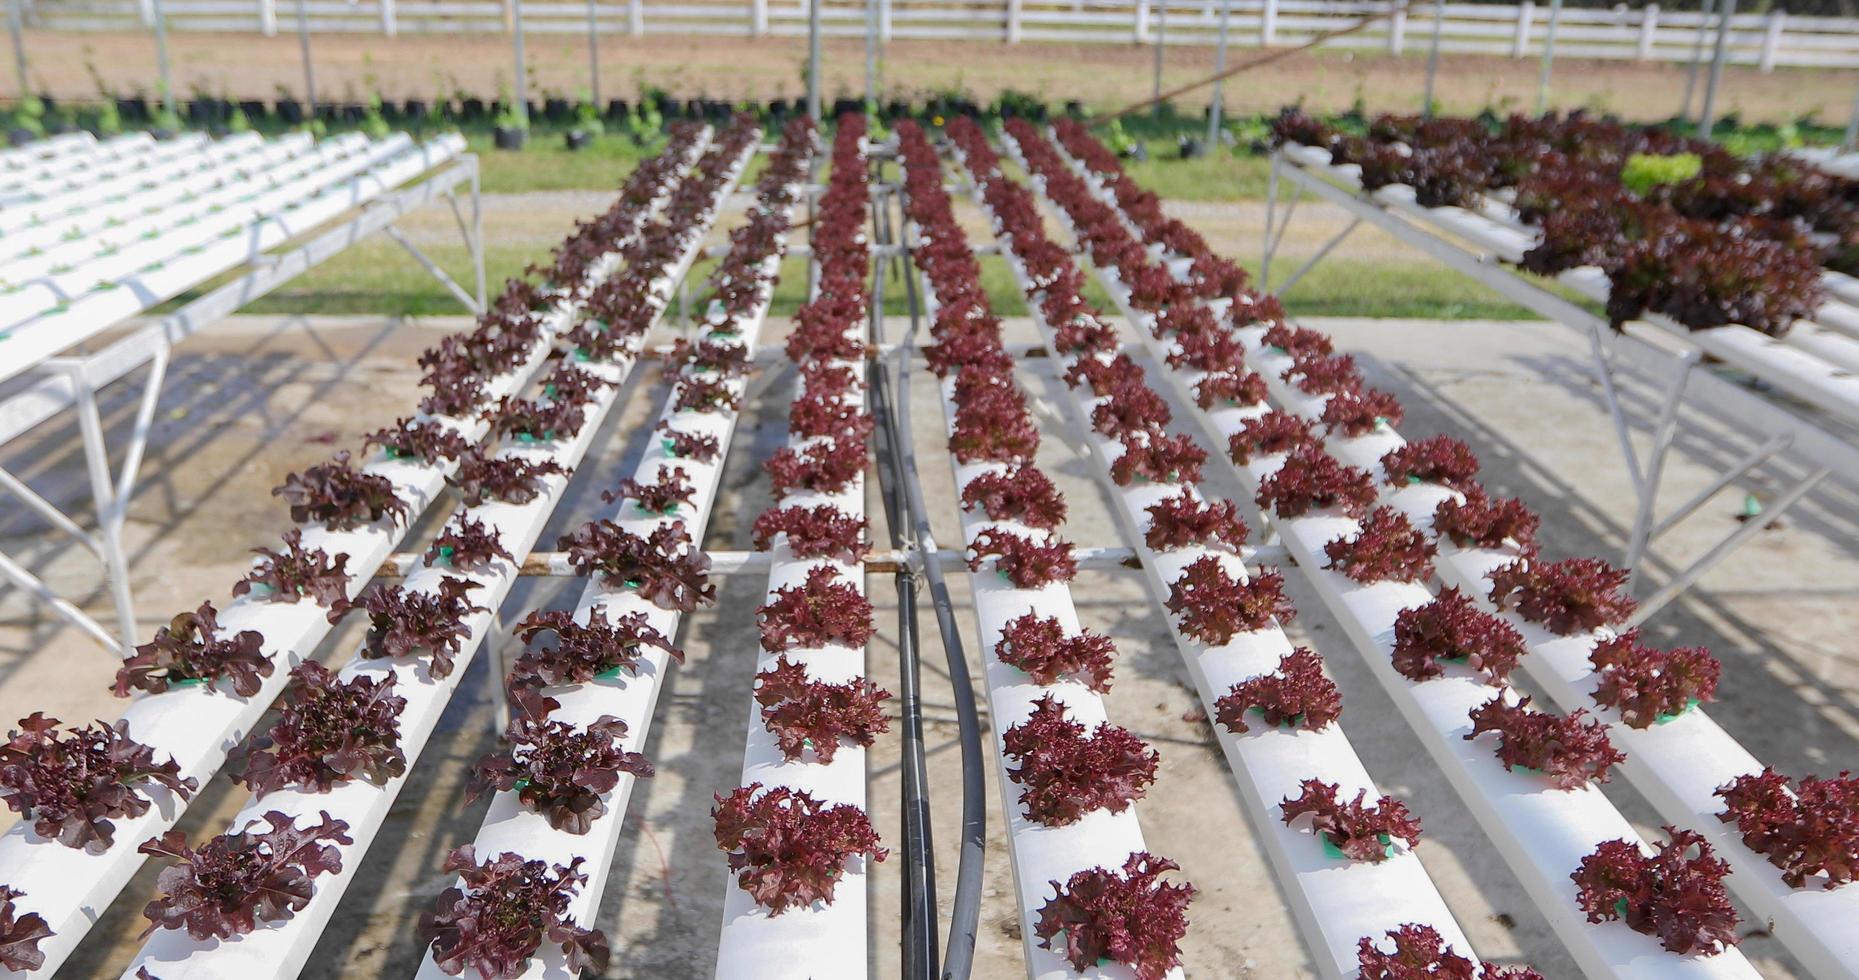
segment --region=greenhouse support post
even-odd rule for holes
[[[1219,146],[1224,81],[1221,76],[1226,72],[1231,6],[1231,0],[1221,0],[1220,9],[1215,81],[1208,113],[1207,152],[1214,152]]]
[[[1736,0],[1723,0],[1722,13],[1720,18],[1710,72],[1705,89],[1703,107],[1700,114],[1698,134],[1709,140],[1716,119],[1717,97],[1727,53],[1728,36],[1736,8]]]
[[[11,0],[8,6],[9,27],[13,46],[21,99],[25,98],[29,90],[28,71],[28,64],[23,43],[23,19],[21,7],[25,0]]]
[[[1716,0],[1704,0],[1691,57],[1688,65],[1685,89],[1679,115],[1681,121],[1689,121],[1694,98],[1697,76],[1703,57],[1704,48],[1708,35],[1709,24],[1716,9]]]
[[[1562,0],[1552,0],[1546,32],[1544,49],[1541,62],[1536,103],[1536,114],[1540,116],[1546,111],[1557,36],[1562,8]]]
[[[587,13],[590,78],[590,103],[598,109],[602,104],[599,65],[599,48],[597,14],[597,0],[588,0]]]
[[[165,13],[162,6],[162,0],[152,0],[152,18],[156,44],[162,101],[165,110],[171,114],[178,115],[172,81],[167,46]]]
[[[305,84],[306,121],[314,121],[316,117],[316,92],[308,22],[307,0],[297,0],[297,22]]]
[[[1156,103],[1154,112],[1159,119],[1163,110],[1161,100],[1166,41],[1166,28],[1168,0],[1158,0],[1156,8],[1157,12],[1157,30],[1154,48],[1153,97]]]
[[[1432,118],[1434,114],[1436,77],[1439,64],[1440,47],[1443,33],[1443,10],[1444,6],[1443,1],[1434,3],[1432,30],[1426,74],[1422,114],[1424,118]]]
[[[821,120],[821,88],[820,84],[821,46],[820,38],[821,20],[820,0],[808,0],[808,52],[807,108],[808,116],[817,123]]]
[[[513,110],[526,129],[528,121],[528,105],[526,83],[525,48],[525,35],[523,21],[522,0],[511,0],[510,10],[512,21],[513,44],[515,67],[514,101]]]

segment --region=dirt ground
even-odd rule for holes
[[[286,516],[269,491],[283,476],[402,414],[416,397],[413,355],[460,320],[237,318],[179,348],[128,529],[143,630],[225,589],[244,569],[247,548],[272,541]],[[1405,434],[1457,433],[1478,450],[1495,491],[1522,495],[1542,512],[1548,553],[1619,555],[1631,519],[1630,490],[1580,337],[1553,324],[1357,320],[1319,322],[1409,409]],[[1761,536],[1651,622],[1659,645],[1706,644],[1723,660],[1725,700],[1710,711],[1759,758],[1789,773],[1834,772],[1859,757],[1859,488],[1824,484],[1776,531]],[[636,790],[597,923],[615,942],[610,977],[696,978],[711,974],[727,872],[710,836],[710,795],[736,785],[755,634],[751,614],[765,584],[755,575],[724,579],[717,605],[686,618],[682,639],[690,662],[671,673],[646,752],[659,771]],[[1161,775],[1138,811],[1151,849],[1176,859],[1199,889],[1184,955],[1190,975],[1221,977],[1309,977],[1312,970],[1160,614],[1134,571],[1083,572],[1072,588],[1084,625],[1115,637],[1120,653],[1109,713],[1162,751]],[[1409,801],[1427,828],[1419,855],[1481,954],[1569,978],[1576,968],[1319,601],[1292,572],[1293,640],[1323,650],[1348,707],[1341,724],[1381,787]],[[490,670],[477,658],[304,976],[407,977],[423,953],[413,923],[443,886],[442,856],[475,833],[486,803],[464,804],[464,772],[494,746]],[[104,692],[115,665],[104,652],[6,592],[0,592],[0,721],[43,709],[69,721],[116,717],[121,704]],[[705,546],[746,549],[749,519],[769,503],[760,463],[784,442],[784,411],[794,380],[769,363],[748,405]],[[943,912],[953,885],[959,778],[953,710],[933,616],[923,614],[924,700]],[[597,493],[628,471],[664,392],[649,376],[626,393],[542,540],[602,512]],[[999,801],[992,798],[977,978],[1023,976]],[[99,577],[86,552],[50,535],[29,513],[0,508],[0,545],[101,614]],[[0,464],[79,513],[88,495],[74,428],[56,424],[0,454]],[[1039,461],[1072,502],[1066,535],[1081,546],[1118,544],[1107,500],[1057,428],[1048,426]],[[113,976],[134,951],[155,868],[135,878],[63,973],[72,977]],[[920,377],[911,395],[927,499],[940,540],[958,539],[952,482],[941,452],[934,389]],[[1715,466],[1747,449],[1747,441],[1689,414],[1666,478],[1668,503],[1708,484]],[[1730,492],[1681,525],[1654,550],[1653,575],[1663,578],[1736,526],[1742,494]],[[897,977],[898,860],[877,865],[870,894],[873,976]],[[870,800],[876,826],[894,844],[899,832],[898,740],[889,735],[870,754]],[[245,794],[221,777],[207,786],[180,824],[195,839],[220,831]],[[894,686],[897,631],[891,582],[870,579],[880,631],[869,652],[872,677]],[[1245,205],[1184,211],[1219,245],[1257,242],[1257,209]],[[508,621],[535,607],[572,604],[574,582],[526,580],[501,611]],[[1802,975],[1780,946],[1749,920],[1744,948],[1767,977]],[[1627,397],[1643,439],[1659,407],[1655,388],[1630,378]],[[1618,779],[1606,791],[1643,830],[1657,826],[1652,811]],[[110,429],[119,439],[133,415],[133,392],[120,386],[105,400]],[[971,673],[979,674],[974,624],[958,579],[955,599]],[[1791,459],[1761,473],[1746,489],[1770,495],[1802,467]],[[351,624],[323,645],[321,659],[345,662],[358,639]],[[1024,381],[1051,396],[1050,361],[1028,360]],[[1033,339],[1030,324],[1014,322],[1009,342]],[[1213,466],[1212,493],[1237,493]]]
[[[1005,89],[1111,109],[1149,96],[1154,49],[1136,45],[1032,43],[1019,44],[899,40],[886,47],[881,70],[886,94],[915,96],[955,89],[986,101]],[[509,40],[498,36],[320,35],[313,38],[317,86],[322,98],[359,101],[376,89],[390,99],[431,98],[459,90],[492,98],[514,78]],[[603,98],[630,98],[648,83],[681,96],[763,100],[804,96],[805,39],[689,38],[655,36],[643,39],[611,37],[601,40]],[[1227,83],[1224,98],[1233,110],[1269,111],[1300,99],[1312,107],[1343,108],[1360,98],[1371,111],[1411,111],[1420,105],[1425,58],[1327,52],[1295,55]],[[296,37],[186,32],[169,36],[175,89],[246,98],[272,98],[279,87],[301,92],[303,76]],[[95,98],[92,66],[111,91],[153,90],[157,75],[154,45],[149,35],[27,31],[34,83],[59,98]],[[1682,65],[1568,59],[1557,63],[1551,105],[1602,109],[1641,119],[1667,118],[1677,111],[1686,78]],[[1859,71],[1729,68],[1725,72],[1723,108],[1751,121],[1786,121],[1810,112],[1836,124],[1847,117]],[[1538,60],[1491,56],[1443,56],[1438,90],[1446,112],[1531,107],[1535,100]],[[528,65],[541,91],[574,96],[590,87],[585,38],[531,34],[526,41]],[[832,40],[824,44],[826,96],[864,94],[863,41]],[[1164,86],[1178,86],[1213,73],[1213,48],[1170,48]],[[1205,104],[1207,89],[1181,99],[1190,108]],[[0,91],[10,93],[13,81],[9,72]]]

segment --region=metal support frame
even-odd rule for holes
[[[1835,472],[1859,482],[1859,449],[1814,422],[1703,366],[1702,352],[1648,342],[1633,331],[1614,332],[1604,319],[1522,278],[1491,255],[1467,248],[1418,225],[1367,196],[1336,185],[1275,153],[1272,161],[1260,279],[1263,285],[1302,192],[1349,211],[1352,221],[1277,288],[1281,293],[1322,259],[1361,223],[1367,222],[1544,317],[1587,336],[1595,372],[1635,494],[1635,511],[1622,564],[1633,576],[1632,585],[1643,586],[1643,567],[1650,545],[1724,491],[1788,449],[1815,463],[1810,473],[1640,602],[1632,624],[1641,623],[1680,595],[1703,574],[1764,529]],[[1717,420],[1761,441],[1694,495],[1662,518],[1656,510],[1663,472],[1680,427],[1680,410],[1686,403],[1710,412]],[[1645,456],[1636,445],[1616,373],[1623,362],[1643,376],[1661,379],[1662,389]],[[1287,177],[1292,185],[1289,194],[1280,189]]]
[[[0,404],[0,447],[68,410],[75,409],[98,528],[90,533],[14,475],[0,468],[0,491],[20,501],[95,554],[105,568],[115,613],[115,632],[61,596],[18,560],[0,551],[0,579],[13,584],[106,648],[128,655],[138,636],[123,532],[174,345],[200,329],[227,316],[378,230],[398,241],[474,313],[483,309],[484,281],[478,160],[467,153],[421,182],[375,200],[350,219],[287,252],[255,257],[245,274],[97,352],[49,359],[36,366],[41,379]],[[393,227],[401,216],[442,196],[449,201],[472,256],[476,277],[477,301]],[[145,365],[149,368],[120,466],[114,473],[97,393]],[[456,198],[460,183],[471,187],[470,223]]]

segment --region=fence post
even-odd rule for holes
[[[1022,4],[1021,0],[1007,0],[1006,7],[1006,43],[1011,44],[1017,44],[1021,42],[1022,36],[1022,26],[1021,22]]]
[[[761,38],[767,36],[769,23],[767,0],[751,0],[751,21],[750,36],[756,38]]]
[[[1778,50],[1782,37],[1787,13],[1778,7],[1769,12],[1760,58],[1759,67],[1763,73],[1770,73],[1774,69]]]
[[[259,0],[259,29],[261,34],[268,37],[275,36],[277,30],[276,7],[275,0]]]
[[[1150,0],[1138,0],[1135,9],[1134,32],[1133,41],[1138,44],[1148,44],[1149,38]]]
[[[642,37],[645,32],[645,19],[642,0],[629,0],[628,9],[629,35],[633,37]]]
[[[1650,60],[1653,56],[1660,7],[1655,3],[1648,3],[1642,12],[1637,52],[1637,59],[1642,62]]]
[[[138,6],[140,18],[145,27],[153,27],[155,23],[155,16],[153,0],[138,0]]]
[[[380,0],[380,10],[382,33],[389,38],[397,37],[397,20],[395,0]]]
[[[893,39],[893,0],[879,0],[879,18],[880,44],[889,44]]]
[[[1396,56],[1400,55],[1403,51],[1406,22],[1406,7],[1402,6],[1395,11],[1391,19],[1389,33],[1389,51]]]
[[[1520,59],[1527,55],[1530,33],[1532,25],[1535,6],[1531,0],[1526,0],[1518,6],[1518,16],[1512,49],[1512,57]]]
[[[1264,0],[1261,23],[1260,43],[1262,47],[1270,47],[1275,43],[1276,25],[1278,10],[1278,0]]]

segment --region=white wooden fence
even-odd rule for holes
[[[1165,17],[1167,44],[1214,44],[1221,0],[875,0],[882,38],[1145,44],[1155,41]],[[807,0],[699,0],[679,3],[595,0],[595,21],[602,34],[651,35],[793,36],[806,34]],[[1564,9],[1557,36],[1557,56],[1644,61],[1689,61],[1699,33],[1700,13],[1663,11],[1654,3],[1639,9]],[[492,33],[510,30],[512,16],[508,0],[309,0],[309,25],[312,32],[405,34]],[[1756,66],[1859,67],[1859,19],[1799,16],[1776,12],[1734,16],[1728,40],[1729,63]],[[1320,0],[1232,0],[1232,42],[1249,46],[1292,45],[1388,8],[1388,3]],[[1547,6],[1527,1],[1517,5],[1444,4],[1442,51],[1524,57],[1540,52],[1548,28]],[[163,0],[163,11],[172,30],[274,33],[294,25],[296,4],[281,0]],[[28,23],[57,30],[125,30],[153,24],[154,0],[27,0]],[[1332,47],[1410,52],[1426,49],[1436,8],[1417,4],[1358,33],[1328,42]],[[525,2],[524,30],[540,34],[580,34],[588,30],[585,2]],[[863,0],[823,0],[824,32],[829,36],[864,36],[867,13]]]

